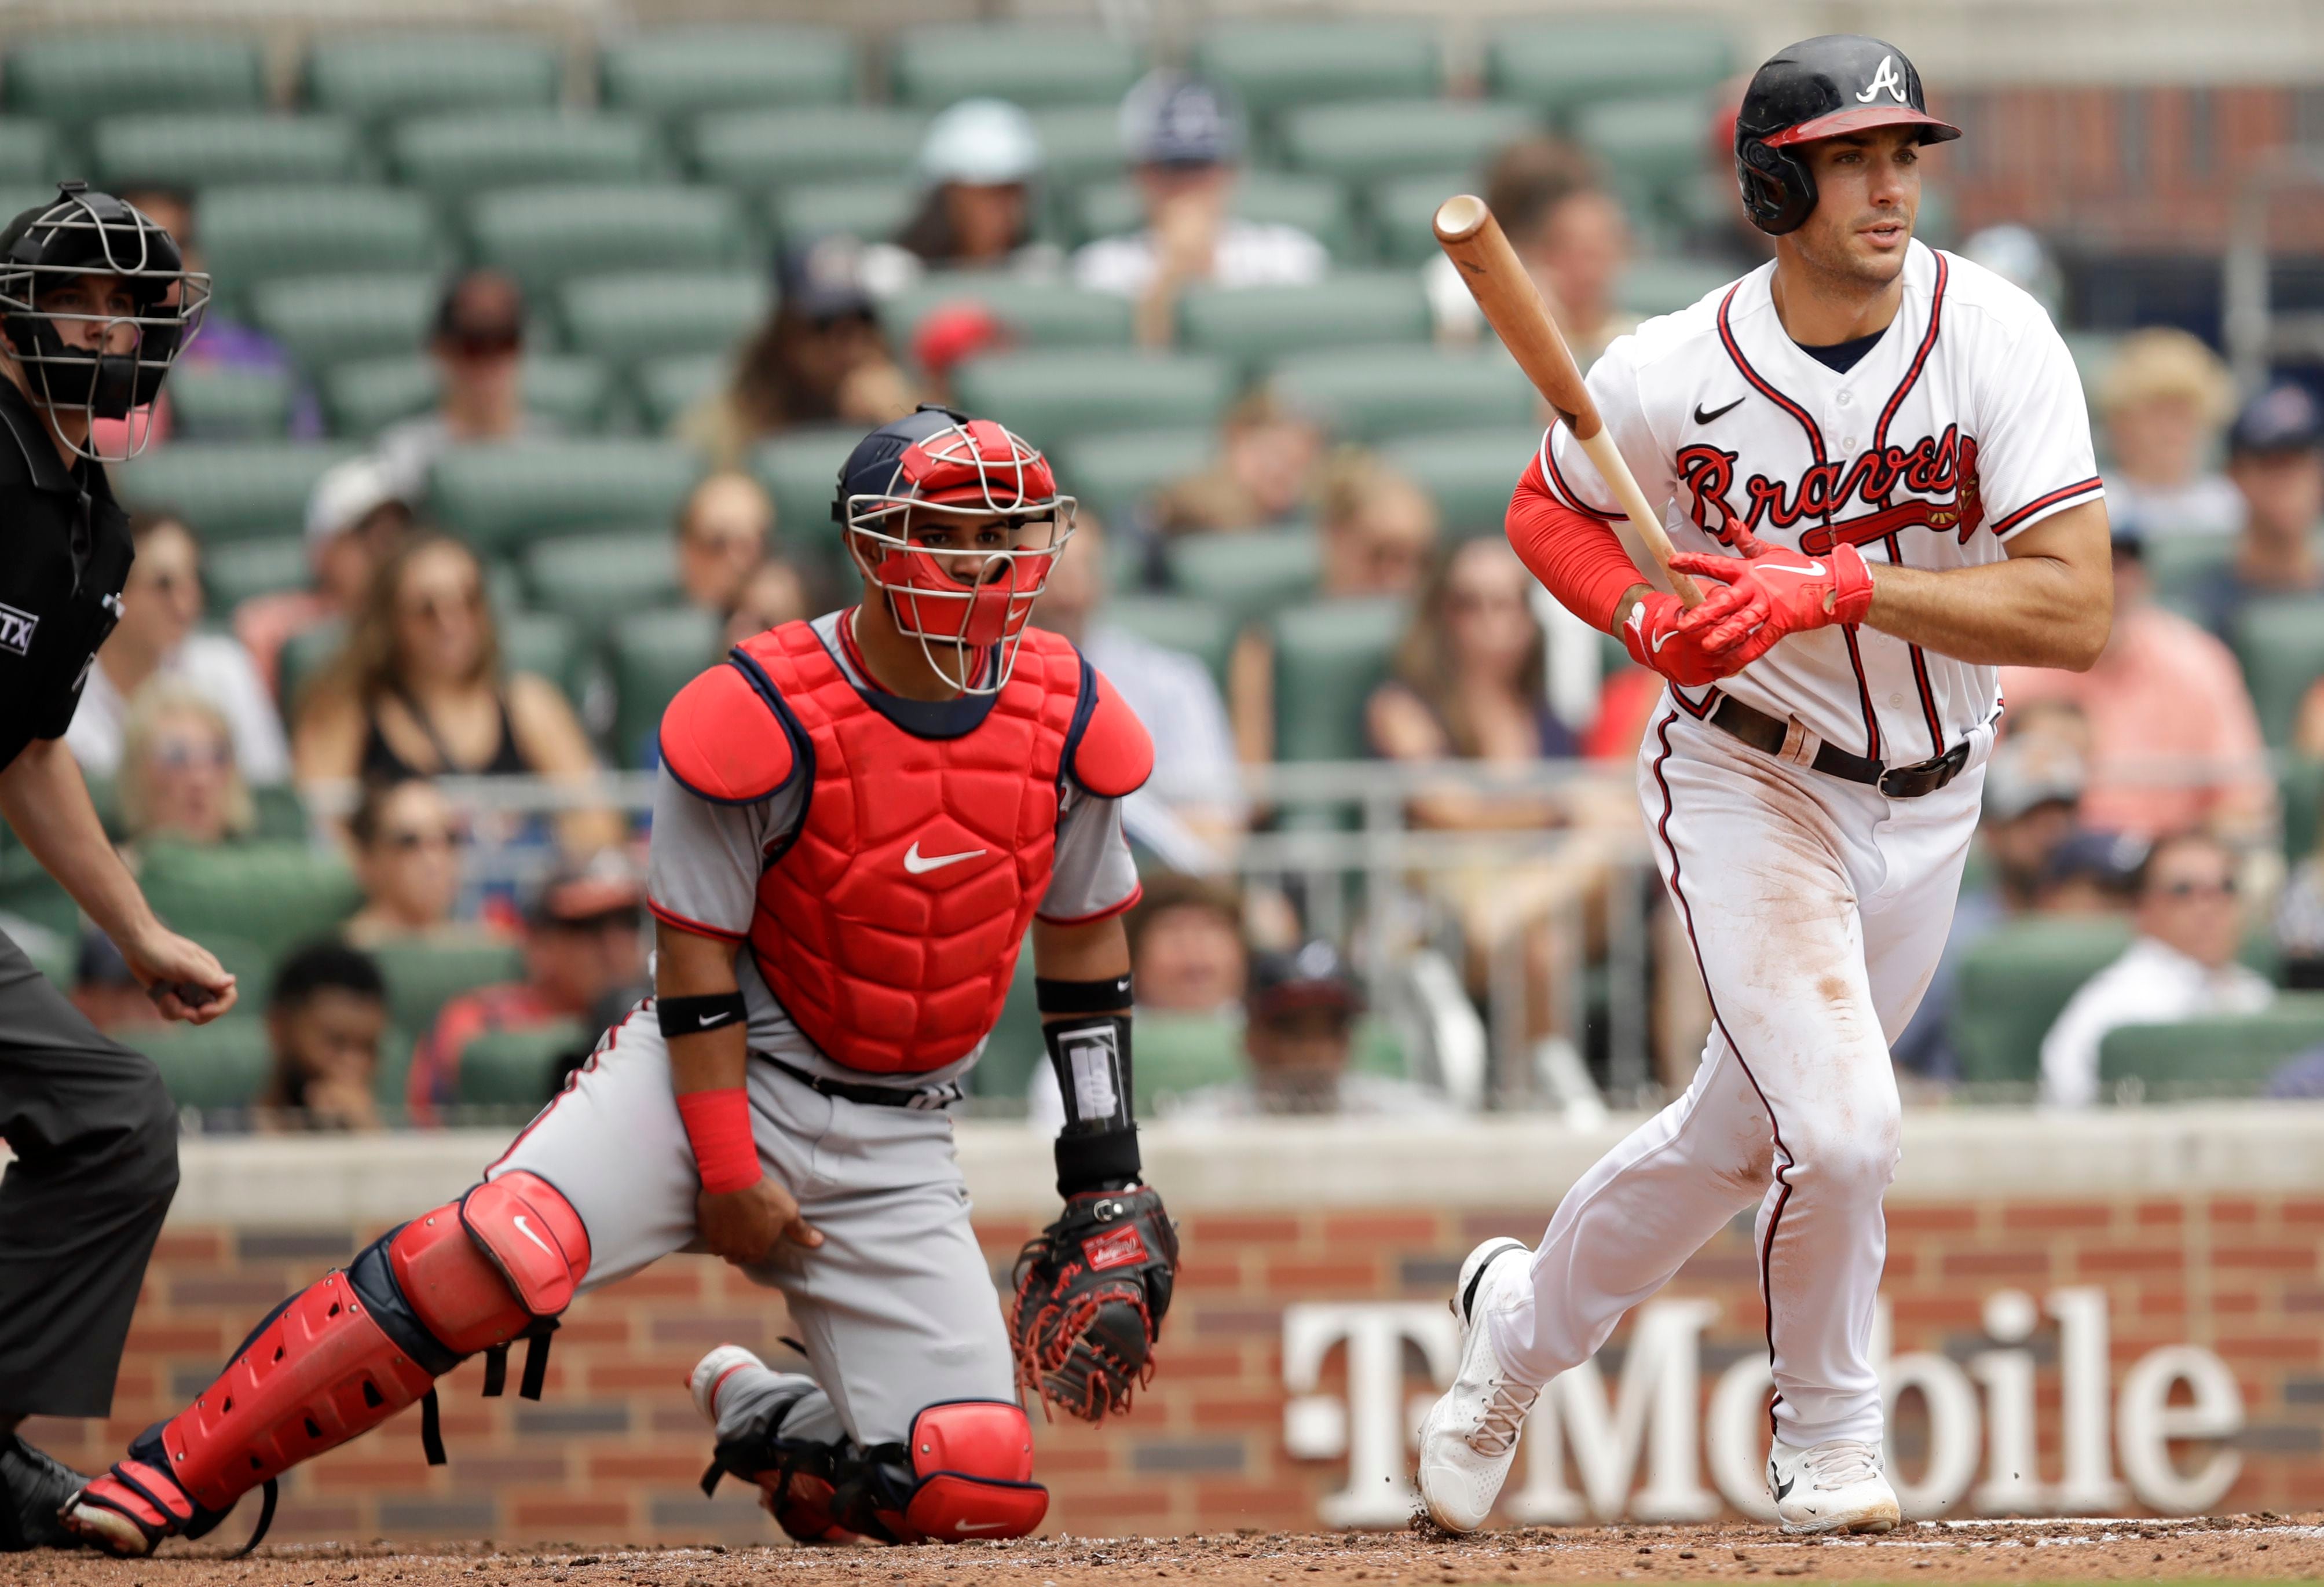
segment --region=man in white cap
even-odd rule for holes
[[[1028,114],[1013,103],[995,98],[973,98],[956,103],[929,123],[914,165],[922,195],[915,213],[891,242],[868,249],[863,266],[867,287],[882,299],[917,281],[927,271],[959,270],[1051,277],[1060,272],[1063,259],[1056,245],[1035,239],[1038,187],[1046,155]]]
[[[233,628],[272,691],[278,688],[279,651],[289,640],[325,622],[349,619],[360,604],[376,570],[413,523],[413,511],[399,492],[387,465],[367,455],[339,463],[322,474],[309,497],[303,532],[312,577],[309,587],[252,596],[236,606]]]

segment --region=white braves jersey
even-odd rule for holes
[[[1910,243],[1899,311],[1878,342],[1843,374],[1817,361],[1786,335],[1771,300],[1772,262],[1679,313],[1655,318],[1611,344],[1587,380],[1609,430],[1678,550],[1725,554],[1717,532],[1731,515],[1767,544],[1818,555],[1846,540],[1868,559],[1941,569],[2001,561],[2006,540],[2053,512],[2101,495],[2080,380],[2062,340],[2033,297],[1978,264]],[[1719,688],[1778,718],[1792,717],[1836,747],[1898,765],[1941,754],[1993,715],[1999,700],[1996,669],[1955,660],[1865,627],[1832,627],[1794,635]],[[1541,463],[1552,493],[1567,505],[1610,521],[1621,516],[1613,495],[1572,435],[1561,425],[1545,436]],[[1708,710],[1714,691],[1672,691],[1696,715]]]

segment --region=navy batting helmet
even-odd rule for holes
[[[1803,143],[1876,127],[1901,125],[1917,126],[1923,144],[1957,138],[1960,129],[1928,115],[1920,74],[1903,52],[1885,42],[1861,35],[1836,34],[1808,39],[1779,51],[1757,70],[1746,92],[1734,128],[1736,168],[1744,209],[1756,226],[1771,235],[1784,235],[1805,223],[1818,198],[1812,170],[1796,150]]]

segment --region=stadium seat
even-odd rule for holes
[[[314,572],[304,535],[274,537],[235,542],[206,549],[201,565],[201,578],[209,610],[219,617],[228,617],[241,602],[259,595],[307,587]]]
[[[2141,540],[2142,557],[2157,600],[2188,615],[2188,597],[2192,587],[2233,559],[2236,548],[2236,536],[2207,533],[2166,533],[2147,535]]]
[[[1521,369],[1497,346],[1472,350],[1448,350],[1418,345],[1309,352],[1286,359],[1275,367],[1274,386],[1291,401],[1317,416],[1341,438],[1363,443],[1385,442],[1413,434],[1489,427],[1505,429],[1531,421],[1537,399]]]
[[[921,198],[917,185],[908,180],[856,180],[804,184],[784,189],[771,197],[765,208],[767,229],[784,249],[800,248],[825,236],[843,235],[874,241],[892,236],[909,220]]]
[[[1218,453],[1219,438],[1215,430],[1201,428],[1163,430],[1148,429],[1082,438],[1061,448],[1053,459],[1063,488],[1078,498],[1084,509],[1107,524],[1127,524],[1137,510],[1164,486],[1205,469]]]
[[[1438,27],[1418,21],[1353,19],[1327,21],[1231,21],[1208,26],[1196,39],[1191,60],[1193,70],[1231,89],[1253,118],[1268,125],[1284,110],[1330,100],[1425,98],[1441,92],[1443,78]]]
[[[337,35],[314,46],[306,67],[309,98],[318,108],[377,123],[429,112],[460,109],[501,110],[549,106],[558,99],[563,72],[555,46],[541,38],[513,33],[397,32]]]
[[[1563,125],[1579,109],[1599,100],[1692,88],[1706,92],[1737,69],[1731,41],[1720,25],[1695,17],[1590,20],[1562,18],[1513,27],[1489,41],[1486,81],[1490,93],[1538,106]],[[1708,125],[1708,106],[1699,103],[1692,125],[1699,138]]]
[[[2263,1012],[2117,1028],[2103,1038],[2099,1053],[2100,1097],[2111,1098],[2123,1082],[2136,1082],[2140,1100],[2161,1102],[2224,1096],[2254,1096],[2263,1093],[2270,1077],[2288,1060],[2324,1046],[2324,994],[2282,993]]]
[[[345,180],[358,175],[362,155],[353,125],[339,117],[221,112],[196,112],[114,116],[97,123],[91,138],[95,179],[112,191],[154,186],[192,192],[227,185],[275,182],[314,183]]]
[[[935,110],[972,97],[990,96],[1026,105],[1116,104],[1143,69],[1138,51],[1130,43],[1093,28],[1047,21],[1038,23],[945,24],[912,28],[896,34],[890,52],[889,78],[897,102]]]
[[[663,711],[679,688],[719,660],[724,651],[722,628],[714,615],[689,606],[628,614],[612,623],[608,648],[616,706],[613,734],[614,756],[623,767],[646,764],[644,751],[653,743]]]
[[[1084,348],[997,354],[972,360],[955,371],[954,392],[964,408],[992,415],[1043,448],[1058,447],[1076,437],[1146,427],[1215,426],[1234,391],[1228,361],[1213,356]]]
[[[533,540],[551,535],[669,521],[700,471],[696,458],[679,446],[650,439],[594,438],[586,439],[523,441],[505,445],[455,447],[437,463],[431,479],[431,502],[440,521],[489,555],[505,554]]]
[[[538,540],[526,548],[520,560],[530,606],[566,616],[591,632],[612,616],[674,603],[680,597],[670,531],[664,525],[647,525],[616,532]]]
[[[1268,626],[1273,643],[1277,759],[1286,761],[1354,761],[1368,755],[1363,714],[1371,693],[1387,675],[1391,652],[1404,631],[1409,613],[1405,603],[1393,599],[1318,601],[1277,613]]]
[[[595,692],[603,687],[604,676],[592,644],[585,642],[577,625],[560,614],[544,612],[504,613],[499,619],[500,650],[504,669],[510,673],[530,672],[555,683],[576,706],[584,709]]]
[[[2234,644],[2268,745],[2278,750],[2289,743],[2303,698],[2324,672],[2324,597],[2280,597],[2254,602],[2245,609],[2235,627]]]
[[[1191,286],[1179,299],[1178,316],[1181,343],[1191,352],[1210,353],[1234,360],[1248,373],[1286,356],[1314,349],[1346,347],[1351,344],[1426,343],[1433,330],[1429,307],[1418,275],[1411,272],[1340,272],[1312,285],[1240,288]]]
[[[1283,119],[1281,143],[1286,162],[1296,169],[1351,182],[1374,180],[1385,177],[1480,167],[1499,147],[1539,130],[1536,114],[1528,106],[1506,102],[1416,99],[1363,101],[1310,106],[1288,113]]]
[[[648,29],[601,43],[598,57],[602,102],[611,107],[667,121],[715,110],[788,106],[839,105],[853,96],[860,71],[853,36],[840,29],[785,25],[674,25]]]
[[[302,533],[307,501],[319,475],[334,464],[358,454],[358,447],[309,443],[185,441],[160,447],[115,471],[115,486],[124,504],[134,508],[167,508],[182,512],[208,545]]]
[[[235,440],[279,438],[287,434],[296,392],[294,377],[289,371],[192,363],[174,368],[168,382],[172,440]]]
[[[278,341],[307,372],[317,374],[335,364],[354,360],[413,353],[424,345],[444,282],[434,271],[381,275],[333,273],[268,281],[248,296],[253,323]]]
[[[329,668],[346,644],[346,624],[337,618],[328,620],[288,637],[278,654],[276,683],[277,697],[286,721],[294,722],[309,687]]]
[[[1166,554],[1171,586],[1181,595],[1209,603],[1229,613],[1237,630],[1292,604],[1312,598],[1320,570],[1320,548],[1316,532],[1307,528],[1237,532],[1201,533],[1176,537]]]
[[[390,1021],[398,1030],[424,1032],[431,1029],[443,1005],[453,998],[482,986],[524,978],[522,953],[513,945],[479,937],[449,942],[406,939],[386,942],[367,950],[379,965],[387,986]]]
[[[1965,1082],[2029,1084],[2038,1081],[2040,1043],[2076,989],[2120,954],[2129,940],[2127,924],[2113,918],[2041,917],[2004,924],[1973,943],[1962,956],[1950,1021],[1952,1039]]]
[[[1118,105],[1076,105],[1028,109],[1044,153],[1043,181],[1053,190],[1075,189],[1092,181],[1120,180],[1126,167],[1126,153],[1120,140]]]
[[[456,112],[417,117],[397,125],[388,141],[392,165],[400,179],[441,202],[455,204],[499,189],[561,183],[622,183],[647,181],[662,174],[659,143],[647,123],[636,116],[542,109]]]
[[[261,48],[255,41],[224,30],[183,32],[119,27],[26,38],[7,51],[5,69],[5,101],[10,113],[40,118],[70,131],[130,106],[141,111],[220,110],[257,111],[266,103]]]
[[[488,1031],[471,1039],[459,1054],[454,1101],[463,1106],[535,1111],[547,1103],[558,1088],[558,1066],[563,1060],[587,1053],[599,1034],[577,1020],[561,1020],[540,1027]]]
[[[0,117],[0,182],[12,186],[46,184],[58,169],[60,152],[54,130],[45,122],[27,117]]]
[[[442,375],[432,358],[417,355],[345,363],[329,369],[321,381],[325,414],[334,435],[352,439],[367,438],[390,424],[426,412],[436,401]],[[525,408],[567,431],[585,434],[604,428],[613,407],[618,389],[611,370],[594,358],[532,355],[524,360],[523,380]]]
[[[754,271],[719,272],[627,272],[594,276],[567,283],[559,295],[560,314],[571,348],[626,369],[644,362],[684,355],[728,354],[766,315],[772,300],[772,284],[765,273]]]
[[[1689,307],[1734,280],[1734,272],[1726,266],[1683,258],[1650,257],[1633,260],[1616,281],[1616,302],[1624,310],[1647,318],[1672,313]]]
[[[759,194],[793,185],[862,178],[893,181],[909,171],[928,119],[927,114],[881,106],[843,105],[819,108],[712,113],[694,122],[687,144],[695,171],[703,180],[742,192]]]
[[[388,188],[344,185],[266,185],[212,189],[201,195],[197,220],[219,310],[239,313],[264,283],[284,278],[439,269],[447,257],[426,202],[417,194]]]
[[[1480,173],[1467,168],[1456,168],[1446,171],[1396,177],[1373,184],[1363,195],[1362,208],[1379,256],[1388,265],[1410,269],[1424,265],[1441,254],[1432,226],[1434,213],[1446,198],[1462,191],[1475,192],[1481,185]]]
[[[1509,496],[1542,438],[1542,428],[1530,425],[1451,431],[1384,440],[1380,449],[1384,460],[1421,486],[1435,500],[1446,533],[1462,538],[1502,533]]]
[[[1205,1087],[1233,1083],[1243,1078],[1241,1020],[1215,1014],[1140,1010],[1137,1018],[1136,1062],[1132,1068],[1135,1105],[1141,1117],[1166,1117],[1169,1100]]]
[[[630,382],[631,393],[650,431],[659,434],[668,433],[696,406],[716,392],[725,381],[733,364],[730,355],[696,354],[648,361],[633,369]]]
[[[2286,757],[2280,763],[2278,785],[2282,824],[2282,850],[2288,863],[2295,864],[2316,852],[2319,839],[2319,826],[2324,826],[2324,760]]]
[[[180,1108],[202,1110],[240,1109],[252,1105],[267,1084],[271,1070],[270,1047],[265,1020],[259,1012],[237,1010],[202,1027],[180,1023],[124,1029],[117,1038],[154,1062],[172,1101]]]
[[[796,558],[805,553],[835,569],[843,564],[839,552],[840,529],[831,517],[839,469],[864,431],[850,425],[801,429],[761,444],[752,453],[748,467],[767,489],[775,504],[777,529],[786,554]],[[842,586],[842,598],[853,597],[853,579]]]
[[[1046,1060],[1041,1016],[1037,1005],[1031,952],[1021,952],[1019,956],[1012,983],[982,1056],[968,1075],[967,1085],[973,1096],[1020,1099],[1027,1094],[1033,1074]]]
[[[734,197],[720,189],[659,184],[574,185],[520,189],[475,198],[468,206],[468,228],[479,263],[507,270],[531,290],[549,291],[567,281],[613,272],[644,270],[719,270],[742,264],[749,254],[748,234]]]
[[[1604,163],[1614,189],[1641,215],[1683,216],[1686,191],[1704,171],[1705,101],[1699,92],[1657,93],[1599,101],[1581,110],[1575,118],[1576,134]]]
[[[300,843],[246,843],[208,846],[156,841],[141,846],[140,883],[157,914],[175,928],[200,941],[214,934],[241,937],[275,961],[301,944],[330,935],[362,902],[361,891],[344,862]]]
[[[1238,631],[1231,610],[1221,603],[1175,595],[1139,595],[1111,597],[1100,610],[1099,622],[1123,630],[1158,646],[1189,655],[1202,662],[1223,695],[1227,686],[1228,667]]]
[[[1357,251],[1356,230],[1347,187],[1333,178],[1269,170],[1247,170],[1240,175],[1230,198],[1231,212],[1241,219],[1292,226],[1313,235],[1338,260],[1352,259]],[[1139,189],[1128,180],[1097,183],[1082,189],[1070,209],[1075,235],[1084,240],[1134,233],[1146,225]]]
[[[899,354],[908,356],[913,337],[929,312],[968,300],[983,304],[1009,330],[1012,346],[1042,347],[1084,346],[1127,347],[1131,340],[1131,304],[1126,298],[1008,274],[945,272],[930,276],[882,302],[880,315]]]

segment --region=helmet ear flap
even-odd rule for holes
[[[1812,212],[1816,203],[1816,189],[1812,173],[1803,160],[1791,151],[1774,148],[1759,138],[1742,138],[1737,144],[1736,167],[1742,204],[1748,217],[1757,228],[1770,235],[1781,235],[1798,229]]]

